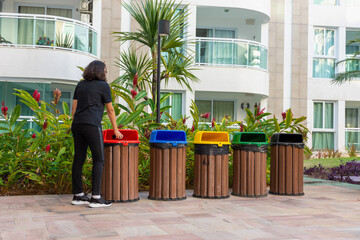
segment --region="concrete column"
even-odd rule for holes
[[[337,107],[337,111],[335,111],[335,116],[337,120],[336,123],[335,144],[335,149],[338,149],[343,152],[346,152],[345,143],[345,101],[338,101]]]
[[[188,41],[194,42],[196,35],[196,20],[197,10],[197,6],[193,4],[189,4],[191,5],[188,5],[189,12],[188,21],[188,25],[187,32],[186,36]],[[189,49],[188,52],[190,54],[194,57],[195,49],[195,44],[189,44],[188,49]]]
[[[185,108],[185,113],[186,117],[189,117],[186,122],[186,125],[189,127],[191,127],[193,122],[193,119],[190,113],[190,108],[192,101],[195,101],[195,93],[188,90],[186,90],[185,93],[185,102],[184,100]]]
[[[283,87],[284,85],[283,92],[283,111],[285,111],[291,107],[291,103],[292,71],[292,12],[293,14],[292,7],[292,0],[285,0],[285,4],[284,9],[285,7],[284,22],[284,70]]]
[[[100,57],[101,55],[101,40],[102,18],[102,0],[93,0],[93,27],[96,29],[97,33],[97,56]]]
[[[267,23],[261,25],[261,43],[266,46],[268,47],[269,41],[269,24]]]
[[[336,54],[335,52],[337,59],[337,61],[344,60],[346,57],[346,28],[344,27],[339,27],[336,36],[337,37],[336,44],[336,49],[338,50]],[[345,70],[345,64],[340,64],[339,66],[338,64],[337,71],[340,72],[344,72]]]

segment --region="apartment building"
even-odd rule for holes
[[[210,112],[212,118],[219,122],[226,115],[232,120],[241,120],[246,116],[245,108],[261,107],[281,118],[281,112],[291,107],[296,118],[303,115],[308,117],[308,127],[312,132],[309,143],[314,149],[329,148],[344,150],[346,146],[354,145],[358,147],[360,142],[359,131],[360,84],[357,80],[341,85],[332,85],[331,81],[337,71],[358,68],[358,62],[336,67],[336,63],[359,50],[359,44],[346,45],[348,41],[359,38],[358,34],[360,27],[360,0],[258,0],[254,1],[238,0],[183,0],[181,4],[187,5],[191,13],[188,21],[187,36],[197,43],[188,47],[195,53],[195,73],[201,82],[192,85],[193,93],[173,82],[161,86],[163,92],[174,92],[168,102],[173,106],[169,113],[175,118],[180,118],[183,114],[189,116],[191,101],[195,101],[200,112]],[[113,64],[120,51],[129,47],[126,43],[120,47],[109,34],[113,31],[134,31],[137,26],[127,11],[121,6],[121,2],[133,0],[66,0],[62,1],[50,0],[0,0],[0,32],[2,39],[0,43],[0,90],[1,96],[11,108],[20,102],[12,93],[12,88],[22,88],[31,92],[35,89],[39,89],[45,99],[50,99],[52,89],[59,88],[63,91],[62,99],[70,104],[74,86],[81,77],[81,72],[76,66],[84,66],[93,59],[101,59],[107,63],[110,73],[109,79],[114,79],[121,73]],[[39,40],[45,35],[51,42]],[[67,41],[70,35],[72,41],[72,45]],[[26,117],[26,109],[22,114]]]

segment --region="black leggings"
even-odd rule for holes
[[[73,193],[75,194],[83,192],[82,179],[82,170],[87,154],[87,149],[89,146],[91,151],[93,160],[92,179],[92,195],[100,195],[100,187],[104,162],[104,146],[103,144],[102,129],[94,125],[82,124],[74,124],[72,127],[72,135],[73,133],[75,151],[74,160],[72,168],[72,175]]]

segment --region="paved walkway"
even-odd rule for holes
[[[266,198],[258,199],[241,198],[232,196],[228,199],[222,200],[215,200],[199,199],[191,197],[192,191],[188,191],[188,199],[183,201],[169,202],[148,200],[146,192],[141,194],[140,201],[132,203],[120,203],[104,209],[91,209],[86,206],[70,206],[71,195],[20,196],[0,197],[0,239],[4,240],[13,239],[19,240],[28,239],[130,239],[182,240],[191,239],[217,239],[226,240],[237,239],[360,239],[360,192],[358,188],[350,187],[319,181],[309,181],[305,186],[305,196],[299,197],[278,196],[270,195]]]

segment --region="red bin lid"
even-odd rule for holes
[[[127,145],[133,143],[140,143],[139,138],[138,132],[136,130],[130,129],[123,129],[119,130],[123,137],[122,139],[116,139],[114,134],[114,130],[112,129],[106,129],[108,130],[103,130],[103,137],[104,143],[111,144],[122,143],[120,144]]]

